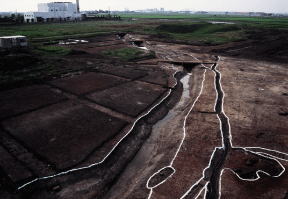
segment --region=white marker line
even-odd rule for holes
[[[174,174],[176,172],[175,168],[172,166],[181,149],[183,144],[186,137],[186,125],[187,119],[194,107],[196,103],[200,97],[203,91],[205,79],[206,79],[206,74],[207,70],[211,70],[211,68],[207,67],[203,64],[201,64],[205,69],[204,73],[203,74],[203,78],[199,95],[196,98],[187,114],[184,119],[183,130],[183,134],[184,134],[178,149],[169,166],[167,167],[170,167],[174,169],[175,170]],[[151,177],[149,178],[146,184],[146,188],[149,189],[151,189],[151,195],[147,198],[149,199],[151,196],[153,192],[153,189],[166,182],[172,175],[171,176],[162,182],[152,188],[149,188],[148,183],[149,185],[149,181],[153,178]],[[160,172],[160,171],[164,169],[162,168],[152,175],[153,177]],[[198,61],[200,61],[200,60],[192,55],[190,56],[192,57]],[[203,178],[205,174],[204,173],[207,167],[203,170]],[[196,182],[196,184],[202,180],[202,177],[200,180]],[[208,168],[210,167],[211,160],[210,158],[210,162]],[[213,158],[214,153],[216,149],[215,149],[212,156]],[[216,97],[216,103],[218,98],[219,97]],[[194,186],[193,186],[189,189],[191,190]],[[220,128],[222,128],[221,126],[220,124]],[[215,87],[216,89],[216,86]]]
[[[164,183],[165,182],[162,182],[152,187],[148,185],[151,179],[162,171],[168,168],[172,169],[173,171],[172,175],[171,173],[169,177],[169,178],[177,171],[172,167],[168,166],[166,167],[165,167],[160,170],[152,175],[148,180],[146,184],[146,186],[148,189],[152,189]]]
[[[224,110],[224,104],[225,94],[222,87],[221,81],[222,77],[220,72],[216,69],[218,65],[219,64],[217,64],[214,70],[210,69],[213,71],[214,71],[214,87],[216,94],[215,104],[214,109],[216,112],[216,107],[219,95],[216,85],[216,75],[217,77],[216,70],[220,75],[219,81],[220,83],[220,88],[223,94],[223,96],[221,108],[222,109],[220,114],[223,113],[223,114],[227,119],[228,124],[229,128],[229,132],[231,133],[231,128],[229,119],[225,113]],[[202,177],[200,180],[204,179],[205,177],[205,171],[210,168],[212,159],[217,149],[224,149],[225,146],[224,141],[222,125],[222,122],[219,116],[219,114],[217,114],[217,117],[219,121],[219,125],[221,133],[222,141],[222,147],[215,147],[215,148],[210,158],[208,166],[204,169],[202,173]],[[191,191],[199,182],[198,180],[196,183],[192,185],[188,191],[181,197],[181,199],[188,195]],[[206,196],[208,189],[207,184],[206,187],[205,197],[203,197],[206,198]],[[219,189],[219,199],[221,195],[221,192]],[[230,135],[230,144],[232,137],[230,133]],[[221,174],[220,173],[219,184],[221,179]],[[219,59],[218,61],[220,61],[220,56]]]
[[[214,154],[215,153],[217,149],[222,149],[222,147],[215,147],[215,148],[210,158],[208,166],[206,167],[205,168],[202,172],[202,177],[188,189],[188,191],[179,199],[184,199],[191,191],[194,187],[198,185],[205,177],[205,174],[206,170],[210,168]],[[207,193],[207,188],[208,182],[206,184],[206,191]]]
[[[278,159],[279,160],[288,162],[288,159],[284,159],[270,154],[262,152],[254,152],[257,154],[264,156],[268,156],[270,158]]]
[[[224,104],[226,95],[223,89],[221,81],[222,81],[222,76],[221,72],[217,70],[218,64],[218,63],[217,63],[214,69],[215,76],[214,87],[217,94],[215,104],[215,110],[216,112],[217,99],[218,101],[219,94],[217,90],[216,81],[216,77],[218,72],[220,76],[219,81],[220,85],[220,89],[223,94],[222,102],[221,107],[221,113],[217,114],[217,116],[219,120],[221,133],[222,141],[222,145],[223,149],[225,149],[225,145],[224,134],[222,127],[222,122],[219,116],[222,113],[227,119],[227,121],[229,129],[228,128],[229,136],[229,143],[232,148],[233,144],[232,146],[232,140],[231,127],[229,118],[226,114],[224,110]],[[221,59],[218,55],[218,62],[220,62]]]
[[[222,176],[225,170],[225,168],[222,168],[219,179],[219,183],[218,181],[219,185],[218,183],[219,189],[219,198],[221,198],[222,190]]]
[[[279,177],[285,172],[285,168],[277,159],[271,158],[270,159],[274,160],[281,166],[283,170],[280,174],[276,176],[272,176],[269,174],[261,170],[256,171],[257,179],[245,179],[241,178],[238,174],[229,168],[223,168],[220,175],[219,182],[219,187],[221,188],[221,182],[224,169],[228,169],[232,171],[237,177],[243,181],[255,181],[260,179],[259,173],[263,173],[269,176],[274,177]],[[222,84],[220,84],[221,88],[222,91],[224,95],[223,99],[223,103],[222,106],[223,112],[228,119],[230,130],[230,136],[231,146],[233,149],[232,138],[230,123],[229,119],[224,112],[224,104],[225,94],[223,89],[222,88]],[[266,157],[254,152],[245,149],[245,148],[241,148],[252,153],[259,155],[263,157]],[[221,196],[221,190],[220,188],[219,191],[219,199]],[[219,72],[221,76],[220,81],[222,77],[222,76],[220,71],[218,71],[215,67],[215,70]],[[262,147],[257,147],[258,149]],[[266,158],[268,158],[267,156]]]
[[[215,112],[216,110],[216,106],[219,95],[219,93],[216,86],[216,80],[217,72],[220,76],[219,80],[220,84],[220,89],[223,94],[221,109],[221,113],[217,115],[218,119],[220,122],[220,128],[222,140],[222,147],[216,147],[212,154],[210,159],[209,164],[203,171],[202,173],[203,177],[190,187],[190,189],[180,198],[182,199],[187,196],[192,189],[202,180],[203,180],[205,176],[205,172],[211,165],[211,161],[217,149],[224,149],[225,151],[225,142],[223,135],[224,135],[222,127],[222,122],[219,116],[222,113],[227,120],[229,130],[229,134],[228,136],[231,148],[233,148],[232,139],[230,120],[228,116],[226,114],[224,110],[225,93],[221,84],[222,76],[221,72],[217,70],[218,64],[218,63],[217,63],[214,69],[206,67],[204,64],[200,64],[205,68],[204,78],[202,82],[201,92],[199,96],[197,98],[188,114],[185,118],[184,123],[183,129],[184,133],[184,137],[179,148],[176,153],[171,163],[170,167],[172,167],[173,163],[177,156],[181,148],[186,136],[186,130],[185,128],[186,124],[186,120],[193,108],[196,102],[200,96],[202,92],[203,88],[203,83],[205,79],[205,74],[207,69],[214,71],[215,75],[214,87],[217,94],[216,98],[215,107]],[[263,173],[271,177],[271,175],[261,170],[256,171],[257,179],[253,180],[245,179],[242,178],[236,173],[230,169],[229,168],[222,168],[219,179],[219,199],[221,196],[221,184],[222,176],[224,172],[225,169],[229,169],[230,170],[240,179],[244,181],[255,181],[259,179],[260,178],[259,173]],[[285,172],[285,168],[277,159],[271,158],[272,155],[269,157],[254,152],[254,154],[255,154],[274,160],[281,166],[283,170],[280,174],[276,176],[272,176],[273,177],[279,177]],[[148,199],[152,196],[153,190],[153,188],[155,188],[158,186],[154,186],[156,187],[150,188],[151,191],[149,196]],[[205,189],[206,190],[204,199],[205,198],[208,190],[208,184],[207,182]],[[281,153],[287,155],[286,153],[281,152],[274,150],[270,150],[272,151]],[[151,176],[147,182],[146,186],[149,190],[148,183],[151,178]],[[158,185],[165,183],[171,176]],[[161,169],[152,176],[154,177],[162,169]],[[190,56],[194,58],[198,60],[200,60],[192,55]],[[221,58],[218,55],[218,62],[219,62]],[[252,153],[252,152],[243,148],[243,149]],[[258,148],[262,149],[264,148],[258,147],[256,148],[260,149]]]
[[[173,168],[175,170],[174,174],[176,171],[174,167],[172,166],[177,156],[180,151],[186,137],[186,122],[188,117],[195,105],[201,95],[203,91],[204,83],[206,78],[206,70],[207,72],[206,68],[203,74],[203,79],[201,84],[201,88],[199,94],[194,101],[192,105],[184,119],[183,127],[183,137],[180,144],[178,149],[177,149],[176,153],[171,162],[170,165],[160,169],[149,178],[146,184],[146,188],[151,190],[151,195],[149,195],[148,199],[150,198],[153,192],[153,189],[166,182],[172,175],[168,178],[152,188],[151,188],[148,186],[149,182],[152,178],[153,177],[157,174],[162,170],[168,167],[171,168]]]
[[[111,154],[120,143],[131,133],[135,126],[137,122],[141,119],[146,116],[158,106],[165,100],[169,97],[172,91],[172,89],[169,89],[168,94],[164,97],[156,104],[145,113],[140,116],[133,124],[129,131],[118,141],[110,151],[100,162],[94,163],[88,166],[84,167],[76,168],[62,172],[58,173],[57,174],[44,177],[37,178],[17,188],[20,190],[31,184],[36,182],[39,181],[53,178],[68,174],[72,173],[77,171],[84,170],[94,167],[103,163]],[[178,71],[175,71],[175,72],[173,76],[174,78],[175,76]],[[177,81],[176,80],[174,87],[177,85]]]
[[[175,155],[170,163],[171,168],[172,167],[174,166],[172,166],[177,156],[181,149],[183,144],[186,137],[186,128],[187,118],[188,118],[196,103],[202,94],[204,86],[204,84],[206,77],[206,68],[203,74],[203,79],[201,85],[200,93],[199,94],[194,101],[192,105],[184,119],[183,128],[182,126],[183,130],[183,137],[179,146],[177,150]]]
[[[151,199],[153,193],[153,189],[150,189],[149,195],[147,199]]]
[[[206,195],[206,191],[208,183],[205,184],[205,185],[196,196],[195,199],[198,199],[204,190],[204,196]],[[206,197],[204,197],[204,198],[205,198]],[[182,198],[181,197],[181,199],[182,199]]]
[[[259,154],[255,152],[250,151],[245,148],[243,148],[244,150],[261,156],[266,158],[274,160],[281,166],[283,170],[282,171],[279,175],[275,176],[271,176],[271,175],[261,170],[256,171],[257,179],[244,179],[239,176],[239,175],[229,168],[223,168],[221,171],[219,179],[219,199],[221,196],[221,184],[222,176],[224,172],[225,169],[229,169],[230,170],[240,179],[244,181],[254,181],[259,180],[260,176],[259,173],[263,173],[269,176],[274,177],[276,178],[281,176],[285,171],[285,167],[276,159]],[[223,94],[222,105],[222,112],[227,119],[227,120],[229,127],[229,138],[232,149],[233,147],[232,140],[231,127],[229,117],[225,114],[224,107],[225,93],[222,87],[221,81],[222,77],[222,76],[221,72],[217,70],[217,68],[218,64],[217,64],[214,70],[215,74],[215,80],[216,78],[216,73],[217,71],[220,75],[220,80],[219,78],[221,90]],[[199,181],[192,185],[192,186],[181,198],[181,199],[189,194],[189,193],[199,182]],[[222,122],[217,113],[217,116],[220,122],[220,127],[222,139],[223,140],[222,145],[223,143],[224,145],[224,140],[223,133],[221,124]],[[216,81],[214,81],[214,84],[217,95],[215,105],[217,102],[218,96],[218,92],[216,86]],[[211,164],[211,158],[209,163],[209,164],[203,172],[203,179],[205,176],[205,170],[209,168]],[[285,153],[274,150],[270,150],[271,151],[275,152],[279,152],[281,154],[283,154],[288,155]],[[206,191],[204,199],[206,196],[208,189],[206,185]],[[214,151],[211,157],[212,158],[214,156],[215,150]],[[264,149],[260,147],[255,147],[255,148],[260,149]],[[221,149],[225,149],[223,145]],[[218,61],[220,61],[220,56],[219,59]],[[254,148],[253,147],[249,147],[252,148]]]
[[[266,149],[268,148],[256,147],[245,147],[245,149],[250,150],[254,151],[252,150],[255,149],[259,149],[264,151],[275,152],[283,155],[287,155],[288,157],[288,153],[281,152],[276,150]]]
[[[260,179],[259,173],[263,173],[269,176],[274,177],[279,177],[285,172],[285,168],[277,159],[269,158],[273,160],[274,160],[281,166],[283,170],[280,174],[276,176],[272,176],[269,174],[261,170],[256,171],[257,179],[254,180],[246,179],[241,178],[239,175],[229,168],[223,168],[220,175],[219,182],[219,199],[221,196],[221,181],[223,173],[223,169],[228,169],[232,171],[238,178],[244,181],[255,181],[259,179]],[[232,140],[231,127],[229,117],[225,114],[224,107],[225,93],[222,87],[221,81],[222,77],[221,72],[217,70],[217,66],[216,65],[215,69],[220,75],[220,86],[223,93],[222,107],[222,111],[225,116],[228,119],[230,139],[229,139],[231,144],[232,150],[233,148]],[[253,154],[261,155],[254,152],[255,153]],[[243,150],[248,151],[244,148],[241,149],[245,149]],[[223,132],[222,134],[221,133],[223,139]],[[250,151],[249,151],[250,153],[254,153]],[[220,58],[219,56],[219,60],[220,62]],[[221,131],[222,133],[222,129],[221,127]],[[265,157],[265,156],[261,156],[263,157]],[[257,147],[260,148],[262,147]],[[216,90],[216,87],[215,88]]]
[[[201,178],[188,189],[189,190],[185,192],[185,194],[179,199],[184,199],[192,190],[192,189],[200,183],[203,179],[203,177]],[[203,173],[207,167],[202,171]],[[206,185],[208,184],[207,182]],[[200,192],[199,193],[200,195]]]
[[[261,178],[259,174],[262,173],[266,174],[268,176],[276,178],[280,177],[285,171],[285,167],[276,159],[261,155],[260,155],[256,153],[254,153],[254,154],[264,157],[268,159],[274,160],[281,166],[283,170],[280,172],[281,173],[275,176],[273,176],[266,172],[260,169],[261,170],[258,170],[255,172],[257,176],[257,178],[253,179],[247,179],[243,178],[240,176],[230,168],[224,168],[227,169],[234,173],[240,180],[245,181],[253,182],[259,180]],[[252,153],[251,151],[250,153]]]

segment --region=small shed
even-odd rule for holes
[[[16,48],[20,48],[27,47],[28,45],[27,37],[19,35],[17,36],[10,36],[0,37],[0,48],[7,49]]]

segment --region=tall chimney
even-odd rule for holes
[[[77,13],[81,13],[80,12],[79,0],[76,0],[77,9]]]

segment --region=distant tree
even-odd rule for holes
[[[16,22],[19,23],[24,23],[24,16],[20,14],[17,14],[16,17]]]

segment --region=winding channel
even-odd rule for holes
[[[192,197],[197,199],[204,189],[205,191],[204,199],[217,199],[221,197],[221,177],[225,169],[229,169],[239,178],[244,181],[255,181],[260,178],[259,173],[263,173],[269,176],[274,177],[280,177],[285,171],[285,167],[277,160],[284,160],[277,156],[267,155],[267,153],[255,152],[249,148],[237,147],[238,148],[233,147],[232,140],[231,128],[228,116],[225,113],[224,108],[224,104],[225,94],[222,87],[221,80],[221,72],[217,70],[218,64],[221,58],[217,56],[217,63],[213,65],[211,69],[215,74],[215,89],[217,94],[215,106],[215,111],[219,120],[220,124],[220,128],[222,137],[222,147],[216,147],[212,155],[208,166],[203,172],[203,177],[193,185],[191,187],[181,198],[182,199],[191,198],[191,193],[200,186],[203,180],[208,181],[196,196]],[[244,179],[231,169],[229,168],[223,168],[227,157],[232,150],[242,150],[266,159],[277,162],[282,169],[278,174],[273,176],[271,174],[261,170],[256,171],[257,178],[253,179]],[[272,150],[257,147],[256,150],[263,150],[268,153],[271,152]],[[287,154],[277,151],[272,151],[280,154]]]
[[[251,148],[247,147],[233,147],[231,129],[229,119],[224,110],[224,104],[225,94],[222,87],[221,80],[222,76],[220,71],[216,69],[219,65],[220,57],[217,56],[216,59],[217,63],[210,68],[204,65],[205,71],[208,70],[213,71],[215,75],[215,79],[214,83],[216,94],[217,94],[215,104],[215,112],[217,116],[220,123],[220,129],[222,137],[222,147],[216,147],[214,151],[211,156],[209,164],[202,172],[202,177],[194,184],[190,188],[180,199],[197,198],[205,191],[204,199],[217,199],[221,197],[221,177],[225,169],[229,169],[240,179],[244,181],[255,181],[260,178],[259,173],[263,173],[269,176],[274,177],[280,177],[285,171],[285,167],[281,164],[279,160],[287,161],[287,156],[288,154],[281,152],[258,147]],[[233,150],[237,150],[242,152],[246,152],[253,155],[266,160],[274,162],[275,167],[277,166],[281,168],[276,174],[272,174],[259,169],[256,172],[257,178],[251,179],[248,178],[244,179],[238,174],[230,168],[225,168],[225,162],[229,154]],[[177,172],[172,166],[185,139],[186,131],[186,120],[192,110],[194,106],[201,94],[203,89],[203,83],[205,79],[205,72],[204,75],[201,91],[191,107],[190,111],[188,113],[185,118],[183,128],[184,135],[178,150],[172,160],[170,165],[161,169],[150,177],[147,183],[146,187],[151,190],[148,199],[152,197],[153,189],[162,184],[166,182],[168,178],[153,188],[148,186],[150,180],[155,176],[160,173],[164,170],[168,168],[173,169],[172,175]]]

